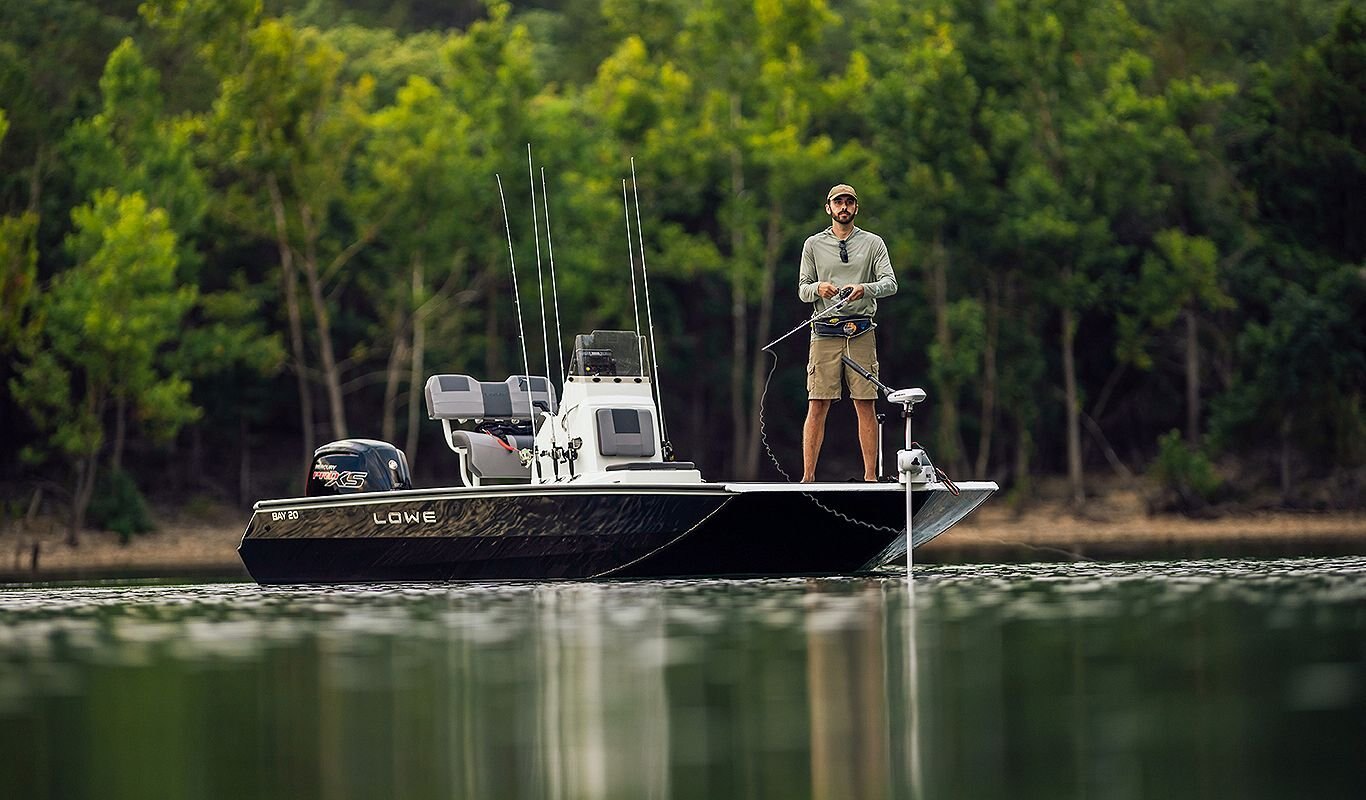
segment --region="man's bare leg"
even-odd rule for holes
[[[869,481],[877,481],[877,471],[878,432],[874,400],[866,400],[854,399],[853,403],[857,414],[859,439],[862,453],[864,468],[864,480]]]
[[[823,441],[826,420],[832,401],[811,399],[808,406],[808,411],[803,430],[803,473],[802,482],[814,482],[816,466]]]

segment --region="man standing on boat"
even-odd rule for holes
[[[803,430],[803,482],[812,482],[823,441],[827,415],[832,403],[842,396],[842,384],[847,383],[857,415],[859,438],[866,482],[877,480],[878,431],[875,413],[876,386],[844,364],[840,356],[847,355],[875,377],[879,374],[872,319],[877,309],[877,299],[895,295],[898,286],[885,243],[881,237],[852,224],[859,210],[857,194],[851,185],[838,184],[828,192],[824,209],[832,221],[831,226],[805,240],[799,275],[798,293],[801,301],[814,304],[819,320],[813,323],[807,372],[808,411]],[[823,312],[839,303],[842,296],[848,301],[827,316]]]

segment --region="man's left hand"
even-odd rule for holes
[[[843,288],[851,290],[847,300],[851,301],[855,301],[860,299],[864,296],[865,292],[864,286],[861,284],[852,284]]]

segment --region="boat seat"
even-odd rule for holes
[[[471,421],[495,420],[530,421],[536,416],[534,406],[538,403],[553,414],[556,410],[557,402],[554,390],[547,378],[539,376],[514,375],[501,382],[478,381],[468,375],[445,374],[430,376],[424,388],[429,419]]]
[[[504,438],[516,450],[509,450],[502,441],[493,435],[476,431],[451,430],[449,444],[458,456],[462,481],[469,486],[479,486],[494,483],[530,482],[530,467],[522,464],[516,451],[533,448],[534,438],[529,435],[510,435]]]
[[[649,410],[637,408],[598,408],[596,412],[596,425],[600,455],[651,458],[655,453],[655,441],[652,415]]]

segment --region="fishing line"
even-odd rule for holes
[[[773,356],[773,363],[766,378],[759,400],[759,424],[761,443],[774,466],[786,481],[793,482],[791,478],[782,467],[767,440],[764,413],[766,397],[773,375],[776,371],[779,356],[772,348],[777,344],[803,328],[841,308],[849,302],[851,289],[847,288],[837,295],[838,301],[795,327],[760,349]],[[802,492],[801,496],[805,497],[822,510],[848,523],[893,535],[900,535],[904,530],[876,524],[854,518],[827,505],[811,494]]]
[[[778,358],[776,352],[770,349],[793,334],[812,323],[817,319],[841,308],[848,303],[852,289],[846,288],[837,295],[837,302],[826,309],[815,314],[765,346],[761,350],[773,356],[773,364],[765,380],[764,387],[759,399],[759,425],[762,445],[775,467],[785,480],[792,482],[791,478],[783,469],[768,443],[767,439],[763,413],[766,395],[773,375],[776,370]]]

